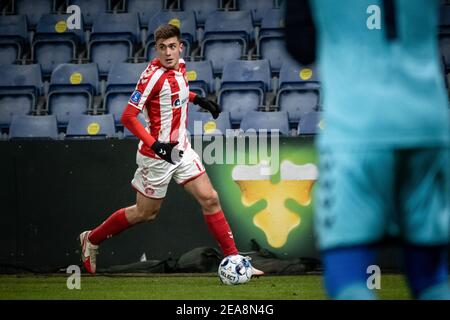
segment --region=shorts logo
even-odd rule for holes
[[[155,190],[149,187],[145,188],[145,194],[149,196],[153,195],[155,191]]]
[[[142,94],[142,93],[136,90],[137,91],[134,91],[130,98],[131,102],[136,103],[134,104],[138,104],[141,98]]]

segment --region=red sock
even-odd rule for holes
[[[235,244],[231,230],[227,221],[224,215],[223,211],[218,211],[217,213],[210,215],[204,215],[205,220],[208,227],[211,233],[212,233],[219,244],[222,251],[225,256],[231,255],[238,254],[238,251]]]
[[[127,229],[130,225],[126,217],[125,212],[125,207],[115,212],[110,216],[100,225],[98,227],[91,231],[88,237],[89,240],[92,244],[97,245],[104,241],[104,240],[113,236]]]

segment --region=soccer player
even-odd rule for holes
[[[379,242],[388,237],[395,237],[401,240],[405,272],[413,298],[421,299],[450,299],[448,276],[448,248],[450,229],[449,150],[450,134],[448,100],[440,65],[440,57],[437,44],[438,0],[348,0],[344,1],[308,0],[288,1],[286,12],[287,48],[302,64],[310,64],[317,59],[322,83],[324,106],[324,129],[318,140],[320,175],[316,197],[316,215],[315,223],[324,270],[325,287],[330,297],[336,299],[372,299],[377,296],[367,286],[368,266],[375,265]]]
[[[209,111],[215,120],[221,111],[219,105],[190,91],[185,72],[185,61],[179,57],[184,47],[180,41],[180,30],[175,26],[167,24],[159,27],[154,32],[157,58],[151,61],[141,75],[134,92],[131,96],[127,106],[122,115],[121,121],[140,141],[137,154],[137,169],[131,184],[137,192],[136,204],[116,211],[96,228],[80,234],[81,255],[84,267],[90,273],[95,273],[98,247],[103,241],[137,224],[155,219],[164,199],[169,183],[172,178],[189,192],[200,204],[205,221],[210,231],[218,242],[222,251],[225,256],[238,254],[231,230],[221,207],[218,195],[214,189],[198,156],[191,147],[186,131],[188,107],[188,102],[192,102]],[[145,129],[137,117],[142,110],[148,125]],[[254,275],[262,275],[263,272],[254,268]]]

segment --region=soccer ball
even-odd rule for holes
[[[252,266],[248,258],[244,257],[240,255],[232,255],[224,258],[221,262],[218,269],[218,274],[220,279],[222,283],[229,285],[243,284],[247,282],[251,279],[252,275]]]

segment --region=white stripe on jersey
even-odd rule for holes
[[[189,90],[188,86],[187,86],[183,76],[177,76],[176,79],[178,83],[180,90],[180,96],[179,94],[180,101],[184,101],[186,102],[181,105],[182,110],[180,120],[179,135],[179,139],[178,139],[180,147],[184,149],[185,147],[186,142],[186,138],[185,137],[187,128],[186,127],[186,121],[188,108],[189,98]],[[186,95],[187,92],[187,97]]]
[[[168,80],[166,79],[163,84],[161,89],[159,93],[160,109],[160,119],[161,123],[159,135],[158,140],[162,142],[169,142],[170,140],[171,125],[172,119],[172,111],[171,90],[170,85]]]
[[[140,110],[142,110],[146,102],[148,97],[155,85],[163,74],[164,74],[165,70],[166,69],[160,68],[159,68],[151,75],[151,79],[150,80],[147,84],[137,107]]]

